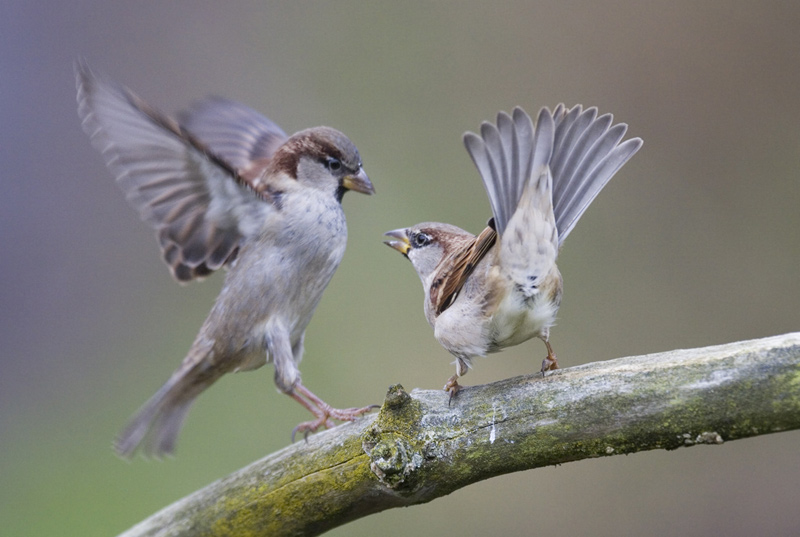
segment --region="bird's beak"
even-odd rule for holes
[[[348,175],[343,178],[342,182],[342,186],[347,189],[369,195],[373,194],[375,191],[374,187],[367,175],[361,167],[359,167],[358,172],[353,175]]]
[[[408,252],[411,248],[411,246],[405,229],[397,229],[384,233],[385,236],[391,237],[400,240],[392,241],[384,241],[385,244],[400,252],[402,254],[407,257]]]

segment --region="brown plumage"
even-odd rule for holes
[[[545,108],[540,111],[535,128],[529,116],[520,108],[515,109],[512,116],[501,112],[497,117],[497,126],[483,122],[480,136],[470,133],[464,134],[464,142],[480,173],[489,196],[493,217],[488,227],[478,236],[451,225],[431,222],[387,232],[394,239],[385,243],[404,254],[411,261],[421,280],[425,294],[424,311],[438,341],[456,357],[456,372],[444,386],[453,396],[459,389],[458,378],[467,372],[474,357],[496,352],[535,337],[542,338],[547,348],[547,356],[542,364],[542,372],[557,368],[556,357],[549,343],[549,332],[561,302],[562,279],[556,263],[559,247],[593,199],[616,172],[641,147],[641,140],[636,138],[620,143],[626,129],[624,124],[612,125],[611,115],[597,116],[597,109],[577,106],[567,110],[560,104],[552,113]]]
[[[288,138],[277,125],[246,106],[215,97],[195,104],[176,121],[155,110],[124,87],[97,78],[83,62],[76,63],[78,110],[83,126],[132,205],[155,230],[163,256],[175,279],[183,283],[206,276],[223,266],[229,269],[221,292],[184,360],[163,387],[144,405],[117,439],[116,450],[126,457],[142,446],[146,454],[157,455],[172,452],[182,423],[194,399],[224,373],[256,369],[268,362],[274,363],[276,385],[314,414],[314,419],[295,428],[305,434],[333,424],[332,419],[352,420],[372,407],[338,410],[329,406],[303,386],[297,366],[302,358],[304,333],[323,292],[344,254],[347,230],[340,199],[348,189],[371,195],[375,191],[362,167],[357,148],[343,133],[328,127],[307,128]]]

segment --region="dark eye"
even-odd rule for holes
[[[328,157],[325,162],[325,166],[331,171],[336,171],[340,170],[342,165],[341,164],[340,160],[337,159],[332,157]]]
[[[422,232],[413,233],[411,237],[411,243],[414,248],[418,248],[423,247],[429,244],[432,240],[430,236]]]

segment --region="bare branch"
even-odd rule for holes
[[[424,503],[491,476],[583,459],[656,449],[671,449],[699,444],[717,444],[736,439],[800,428],[800,332],[775,337],[704,348],[617,359],[556,371],[543,379],[538,375],[518,377],[487,385],[464,388],[450,406],[445,392],[415,390],[409,395],[399,385],[391,387],[379,413],[313,436],[268,456],[184,498],[122,534],[126,537],[207,535],[317,535],[352,520],[389,508]]]

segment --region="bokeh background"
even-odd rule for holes
[[[800,329],[800,238],[800,104],[800,4],[791,2],[468,2],[139,2],[8,0],[0,6],[0,305],[0,517],[4,535],[112,536],[181,497],[288,443],[291,428],[308,417],[300,406],[274,390],[271,367],[225,378],[201,397],[188,418],[175,460],[124,462],[113,455],[110,442],[131,414],[158,388],[184,355],[221,285],[221,276],[181,288],[168,275],[149,227],[138,221],[78,124],[72,68],[74,57],[85,56],[93,68],[129,86],[161,110],[173,112],[208,94],[226,95],[262,111],[290,132],[321,123],[339,128],[356,141],[378,193],[372,198],[351,194],[344,201],[350,227],[349,250],[307,331],[304,383],[337,407],[380,402],[389,384],[436,389],[451,373],[450,356],[437,345],[422,315],[422,289],[409,263],[380,243],[383,231],[435,218],[478,232],[490,213],[483,189],[459,136],[503,108],[582,103],[612,113],[646,144],[595,201],[567,242],[559,260],[566,292],[552,341],[564,368],[590,361],[774,335]],[[791,432],[707,447],[592,460],[494,478],[425,505],[385,512],[337,529],[330,535],[797,535],[800,531],[800,432]],[[464,383],[482,383],[536,370],[544,351],[535,341],[479,362]]]

